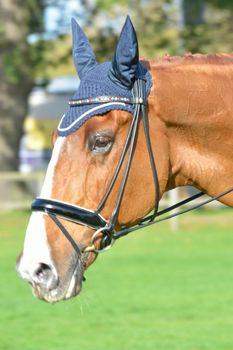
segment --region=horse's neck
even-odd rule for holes
[[[206,56],[194,58],[192,56],[168,63],[163,62],[152,65],[152,73],[154,82],[152,91],[149,101],[154,104],[155,114],[165,126],[165,130],[169,145],[169,154],[170,170],[167,188],[172,188],[189,184],[194,185],[212,194],[219,181],[219,177],[225,177],[225,181],[233,182],[233,101],[233,55],[228,55]],[[226,172],[231,173],[227,179]],[[211,62],[208,63],[208,56]],[[187,62],[190,58],[191,63]]]

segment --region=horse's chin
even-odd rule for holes
[[[60,283],[57,286],[57,287],[51,290],[47,290],[42,288],[38,285],[33,285],[32,287],[32,291],[34,296],[49,303],[54,303],[58,302],[72,298],[76,296],[80,293],[82,287],[83,275],[80,271],[79,265],[78,264],[72,275],[68,279],[67,277],[65,281],[61,279]]]

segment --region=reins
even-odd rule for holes
[[[118,100],[122,102],[132,104],[134,108],[132,120],[123,148],[121,155],[110,183],[107,190],[95,211],[94,211],[67,203],[52,199],[40,198],[36,198],[32,204],[32,210],[44,212],[48,214],[70,242],[80,259],[83,253],[91,251],[98,253],[103,252],[110,249],[115,241],[124,236],[139,229],[173,218],[201,207],[233,191],[233,187],[211,198],[190,207],[158,219],[157,218],[174,210],[204,195],[204,192],[200,192],[165,209],[159,211],[160,188],[149,132],[149,125],[147,107],[146,88],[144,79],[137,78],[134,84],[132,92],[132,98],[128,98],[111,96],[99,96],[92,98],[88,98],[81,100],[69,100],[70,107],[83,104],[102,104]],[[152,213],[139,221],[138,223],[131,227],[123,227],[116,232],[115,228],[132,161],[135,149],[139,123],[142,118],[144,133],[154,181],[155,201],[154,209]],[[57,217],[57,216],[69,221],[89,227],[95,230],[91,240],[91,244],[82,251],[78,245]],[[123,164],[127,154],[128,155],[122,181],[113,212],[109,221],[105,220],[100,214],[112,190]],[[101,238],[100,249],[95,248],[96,240]]]
[[[113,235],[114,240],[116,240],[122,237],[143,227],[151,226],[151,225],[165,221],[186,213],[199,208],[212,202],[220,198],[233,191],[233,187],[219,194],[193,206],[189,208],[187,208],[176,213],[171,214],[163,218],[153,221],[148,222],[144,224],[138,223],[137,225],[130,228],[124,228]],[[200,192],[179,202],[167,208],[162,210],[157,213],[156,217],[158,217],[174,210],[206,194],[204,192]],[[144,220],[143,218],[141,222],[145,221]]]

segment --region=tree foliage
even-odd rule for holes
[[[232,2],[225,0],[224,2],[225,6],[223,8],[223,3],[216,0],[207,0],[205,4],[205,10],[203,20],[196,25],[191,25],[187,24],[183,29],[181,33],[181,37],[183,41],[183,45],[184,49],[194,52],[207,53],[218,53],[225,52],[225,53],[233,51],[233,9]]]
[[[180,55],[187,51],[205,53],[229,52],[233,51],[233,4],[231,0],[199,0],[195,1],[191,0],[123,0],[116,2],[112,0],[96,0],[95,2],[88,0],[81,0],[82,4],[86,10],[86,14],[85,21],[82,26],[90,41],[96,54],[97,58],[100,62],[111,59],[118,36],[126,15],[129,14],[132,18],[138,35],[140,50],[140,56],[148,58],[158,58],[165,54],[176,55]],[[43,72],[50,76],[59,73],[69,73],[73,72],[71,54],[71,42],[70,35],[66,35],[50,43],[45,51],[44,60],[45,64]]]
[[[27,107],[27,100],[33,81],[33,63],[31,53],[31,49],[27,41],[28,34],[36,27],[40,26],[41,13],[41,9],[36,0],[7,0],[9,1],[0,0],[0,74],[1,78],[0,91],[0,164],[1,170],[17,169],[18,151],[19,142],[22,132],[22,126],[23,120],[26,115]]]
[[[177,9],[173,2],[168,0],[148,1],[143,1],[131,0],[132,15],[135,26],[137,30],[141,55],[147,58],[155,58],[167,53],[173,55],[177,54],[179,47],[179,29],[177,25],[178,21],[177,13]]]

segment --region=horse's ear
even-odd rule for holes
[[[80,79],[82,79],[82,77],[85,73],[87,71],[91,68],[97,64],[96,59],[90,44],[86,36],[74,18],[72,18],[72,39],[73,57],[75,66]]]
[[[126,20],[121,32],[119,40],[117,44],[115,52],[109,74],[110,78],[117,84],[123,85],[128,88],[132,88],[135,78],[137,67],[139,61],[138,42],[136,33],[132,23],[128,15]]]

